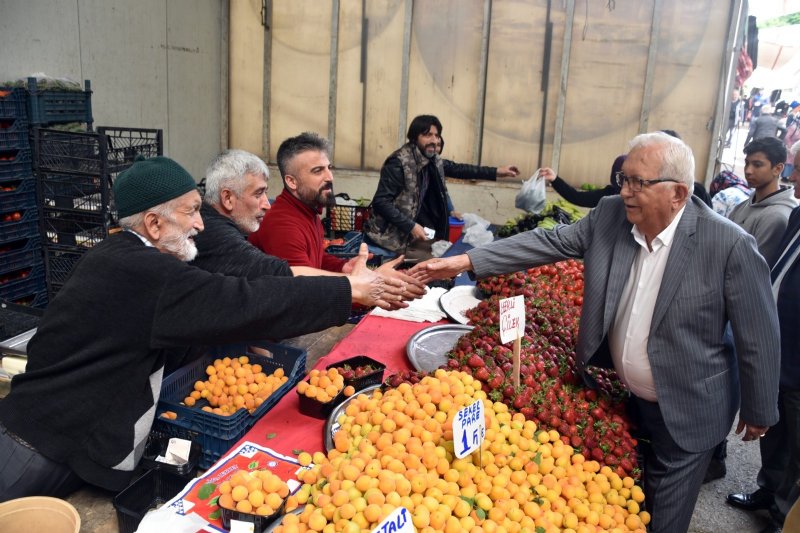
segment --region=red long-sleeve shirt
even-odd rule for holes
[[[312,209],[284,190],[278,196],[262,221],[260,228],[249,236],[249,241],[256,247],[269,254],[286,260],[290,266],[306,266],[339,273],[346,261],[324,252],[323,245],[324,231],[318,211]]]

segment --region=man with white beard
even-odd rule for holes
[[[138,161],[117,177],[112,186],[122,232],[113,234],[85,254],[56,298],[50,303],[28,348],[27,372],[15,376],[0,410],[0,501],[34,495],[64,497],[86,482],[116,492],[128,486],[142,454],[156,411],[164,369],[181,362],[192,346],[225,344],[261,338],[283,338],[309,333],[347,322],[352,302],[385,307],[402,304],[400,283],[385,279],[366,268],[366,245],[353,275],[345,277],[239,277],[214,274],[187,264],[198,253],[193,240],[204,228],[200,213],[201,199],[192,176],[172,159],[157,157]]]

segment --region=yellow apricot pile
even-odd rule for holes
[[[200,398],[206,399],[210,405],[202,407],[203,411],[225,416],[230,415],[243,408],[248,410],[252,414],[270,395],[288,380],[282,368],[278,368],[270,375],[265,374],[260,364],[250,364],[248,356],[218,358],[206,368],[207,380],[195,382],[193,390],[183,401],[186,406],[193,407]]]
[[[309,373],[308,379],[300,382],[297,386],[297,393],[316,400],[322,403],[328,403],[342,392],[347,396],[351,396],[355,392],[352,386],[345,387],[344,377],[340,374],[336,368],[331,368],[327,370],[313,369]]]
[[[220,494],[218,502],[219,506],[232,510],[262,516],[270,516],[278,511],[289,492],[288,485],[279,477],[267,469],[250,472],[239,470],[227,480],[220,484],[219,489]]]
[[[354,397],[338,420],[341,427],[334,437],[335,450],[314,454],[312,467],[299,476],[304,485],[287,500],[287,512],[305,503],[302,513],[285,515],[278,530],[284,533],[311,531],[340,532],[370,531],[400,505],[409,511],[417,531],[429,533],[559,531],[582,533],[605,531],[643,531],[650,518],[640,507],[645,495],[630,477],[620,478],[613,470],[585,458],[561,441],[556,431],[538,431],[536,423],[517,413],[512,416],[505,404],[490,402],[470,374],[440,369],[417,384],[401,384],[398,388]],[[454,457],[452,423],[458,410],[476,400],[483,400],[486,414],[486,436],[481,450],[461,459]]]

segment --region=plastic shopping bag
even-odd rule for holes
[[[526,211],[533,214],[538,214],[545,208],[546,202],[546,195],[545,180],[539,176],[538,169],[529,179],[524,182],[520,191],[516,196],[515,201],[515,207]]]

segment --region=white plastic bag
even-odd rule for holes
[[[494,240],[494,236],[489,230],[490,222],[476,214],[470,213],[463,214],[464,226],[462,237],[463,242],[475,247],[490,243]]]
[[[463,216],[464,226],[464,230],[467,230],[471,227],[475,225],[481,228],[487,228],[490,226],[490,222],[484,219],[477,214],[469,213],[464,213]]]
[[[448,241],[444,240],[440,240],[432,243],[432,253],[433,257],[440,257],[453,245]]]
[[[546,202],[546,195],[545,180],[539,176],[538,169],[529,179],[524,182],[520,191],[516,196],[515,201],[515,207],[526,211],[533,214],[537,214],[545,208]]]

